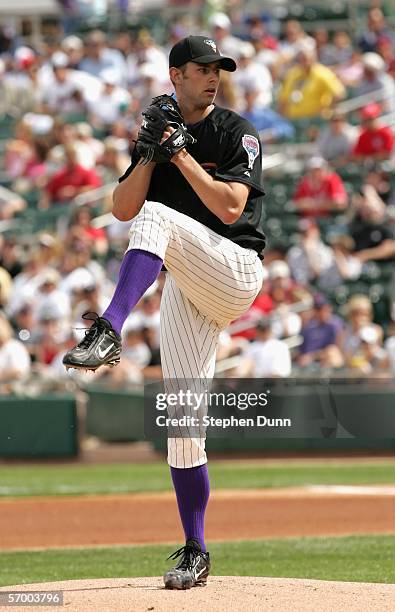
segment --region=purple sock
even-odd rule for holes
[[[132,249],[126,252],[121,265],[118,282],[112,299],[108,307],[102,316],[111,323],[115,331],[120,333],[125,320],[148,288],[151,286],[158,276],[162,267],[163,261],[156,255],[146,251],[136,249]]]
[[[204,539],[204,522],[205,512],[209,497],[210,489],[207,464],[199,466],[183,469],[175,468],[171,467],[171,474],[176,494],[179,511],[185,534],[186,540],[191,539],[197,540],[201,544],[202,551],[206,551]]]

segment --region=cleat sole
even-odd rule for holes
[[[83,363],[79,364],[64,364],[65,367],[67,371],[70,369],[77,369],[75,370],[81,369],[86,371],[90,371],[95,372],[99,367],[106,366],[114,367],[118,365],[120,362],[120,358],[119,356],[115,356],[115,357],[111,359],[112,360],[105,363],[102,363],[95,366],[87,366]]]

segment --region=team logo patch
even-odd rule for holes
[[[252,170],[254,163],[255,159],[259,156],[259,143],[256,137],[251,135],[245,134],[242,138],[242,147],[246,150],[248,157],[248,168]]]
[[[204,39],[204,43],[208,45],[212,48],[214,52],[217,52],[217,47],[215,41],[211,39]]]

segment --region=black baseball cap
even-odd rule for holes
[[[218,50],[215,41],[209,37],[203,36],[190,36],[182,39],[173,46],[170,52],[169,59],[169,67],[175,67],[177,68],[190,61],[196,63],[207,64],[212,62],[219,61],[221,69],[231,72],[236,71],[236,62],[232,59],[221,55]]]

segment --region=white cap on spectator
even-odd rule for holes
[[[82,39],[77,36],[73,35],[70,35],[65,38],[61,43],[61,45],[62,49],[69,50],[78,50],[82,49],[83,45],[83,43]]]
[[[254,57],[255,53],[255,49],[253,45],[251,43],[247,42],[242,42],[239,49],[238,54],[240,58],[250,58]]]
[[[106,150],[111,150],[119,152],[123,152],[125,148],[122,139],[112,136],[108,136],[103,140],[103,144],[104,144]]]
[[[93,129],[91,125],[86,122],[78,122],[75,127],[76,127],[76,132],[78,136],[89,137],[93,136]]]
[[[97,284],[93,275],[88,269],[80,267],[76,269],[69,274],[64,281],[64,289],[71,292],[76,291],[80,291]]]
[[[141,65],[139,69],[139,74],[141,78],[148,78],[155,79],[157,75],[157,70],[155,66],[153,64],[146,62]]]
[[[231,21],[230,19],[225,13],[221,12],[217,12],[212,15],[211,16],[208,21],[210,27],[213,28],[218,27],[222,29],[230,29],[231,25]]]
[[[324,168],[328,165],[327,164],[326,160],[322,157],[318,156],[313,156],[307,163],[306,165],[308,169],[317,169]]]
[[[290,278],[290,269],[288,265],[285,261],[279,260],[275,260],[269,264],[269,274],[271,279],[276,278]]]
[[[385,63],[382,57],[376,53],[372,52],[369,52],[362,55],[362,60],[363,66],[375,72],[382,72],[385,68]]]
[[[67,55],[63,52],[61,51],[57,51],[52,55],[51,59],[51,63],[54,68],[62,68],[67,67],[69,63],[69,59]]]
[[[51,115],[32,113],[26,113],[23,120],[26,124],[30,127],[34,134],[41,135],[47,134],[52,128],[54,123],[54,119]]]
[[[22,46],[15,49],[14,57],[17,63],[20,68],[27,68],[31,66],[35,59],[36,55],[30,47]]]
[[[367,343],[370,344],[374,344],[379,341],[379,337],[378,330],[374,327],[370,325],[369,326],[365,326],[361,328],[359,332],[359,336],[362,341]]]
[[[120,81],[120,76],[118,71],[111,68],[107,68],[100,72],[100,77],[105,84],[114,85],[118,85]]]
[[[63,317],[63,313],[61,308],[57,303],[52,302],[51,304],[47,304],[40,308],[37,314],[39,321],[48,320],[55,320],[59,319]]]
[[[40,275],[40,279],[39,286],[41,286],[45,284],[57,284],[60,280],[61,277],[59,273],[56,269],[51,269],[51,268],[47,270],[46,270]]]
[[[38,238],[37,241],[40,246],[44,246],[49,248],[54,246],[56,243],[56,239],[50,234],[46,232],[45,232],[38,234]]]

